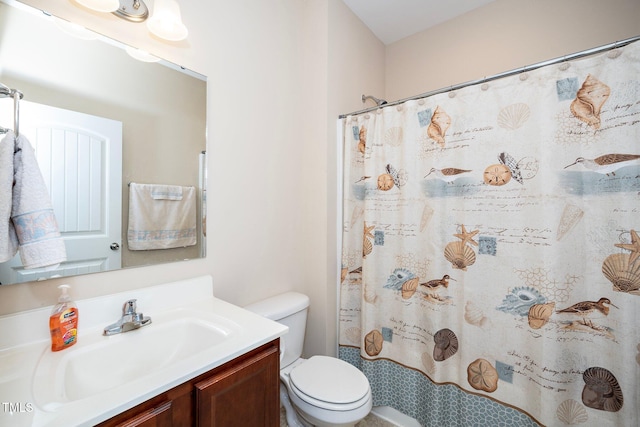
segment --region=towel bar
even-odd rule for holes
[[[16,136],[19,136],[19,100],[23,98],[23,94],[18,90],[12,89],[1,83],[0,84],[0,98],[11,97],[14,101],[14,132]],[[10,129],[5,128],[0,126],[0,133],[7,133]]]

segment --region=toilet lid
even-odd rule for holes
[[[301,392],[314,399],[325,402],[339,404],[346,404],[356,402],[366,396],[369,391],[369,382],[362,372],[348,363],[333,357],[321,356],[314,356],[292,369],[290,376],[290,381]]]

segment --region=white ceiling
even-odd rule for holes
[[[385,45],[389,44],[470,11],[495,0],[342,0]]]

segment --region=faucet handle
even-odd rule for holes
[[[123,306],[123,315],[128,315],[137,313],[136,312],[136,303],[137,299],[131,299],[127,301],[126,301]]]

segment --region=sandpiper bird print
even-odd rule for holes
[[[620,154],[612,153],[600,156],[594,159],[587,159],[582,157],[578,157],[575,162],[569,165],[565,166],[565,169],[576,164],[580,163],[589,170],[609,176],[610,174],[615,176],[615,171],[623,167],[636,163],[640,160],[640,154]]]
[[[602,297],[597,302],[593,301],[583,301],[561,310],[557,310],[556,313],[562,313],[573,314],[581,316],[585,325],[589,325],[588,324],[585,319],[588,316],[593,313],[599,313],[605,316],[607,316],[609,312],[610,308],[608,305],[618,308],[608,298]]]
[[[447,288],[448,288],[449,283],[449,279],[454,281],[456,280],[452,278],[447,274],[446,274],[441,278],[443,279],[435,279],[424,283],[420,283],[420,286],[424,286],[429,290],[434,290],[440,287],[441,286]]]
[[[434,173],[436,177],[448,183],[451,183],[465,173],[471,172],[471,170],[466,170],[454,168],[447,168],[441,169],[431,168],[430,172],[423,178],[425,178],[431,174]]]
[[[427,292],[425,298],[428,300],[434,300],[440,302],[444,302],[449,298],[443,298],[438,295],[435,291],[441,287],[448,288],[450,279],[456,281],[447,274],[445,274],[441,279],[437,279],[431,280],[427,282],[420,283],[420,286],[423,286],[427,288]]]

